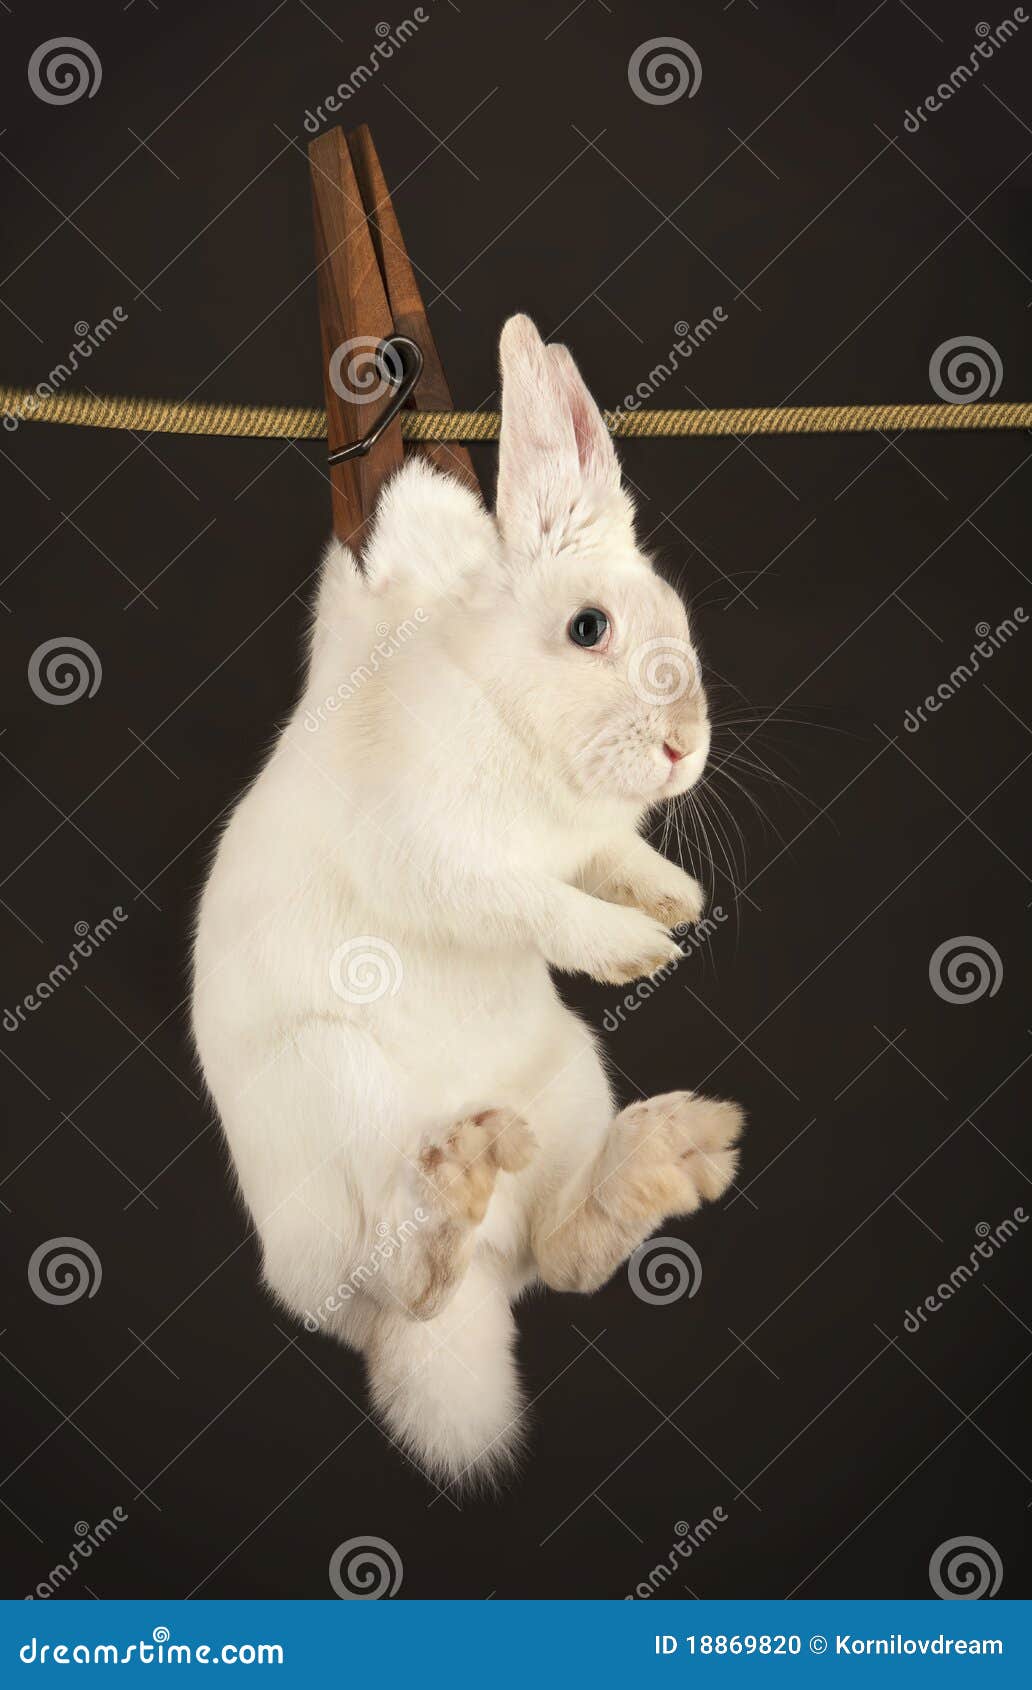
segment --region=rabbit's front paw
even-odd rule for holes
[[[606,921],[604,935],[600,934],[592,959],[584,966],[591,977],[603,983],[620,985],[651,976],[681,960],[683,954],[677,942],[671,938],[664,924],[639,909],[609,906],[614,914],[619,910],[620,922]]]
[[[636,839],[634,847],[622,854],[614,851],[610,859],[603,859],[594,889],[596,895],[616,904],[635,908],[642,911],[668,928],[691,925],[699,920],[705,906],[705,893],[697,880],[656,851]]]
[[[668,928],[687,926],[698,922],[705,907],[705,893],[699,882],[673,865],[668,865],[668,872],[654,882],[648,882],[639,888],[631,886],[629,900]]]

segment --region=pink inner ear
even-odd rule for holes
[[[548,348],[553,369],[558,377],[568,415],[574,431],[580,470],[585,479],[616,483],[619,479],[619,470],[614,450],[602,417],[567,348],[555,346]]]
[[[600,450],[597,413],[592,401],[585,391],[578,385],[569,384],[567,391],[567,396],[576,439],[579,462],[583,471],[588,474],[601,472],[605,465],[604,450]]]

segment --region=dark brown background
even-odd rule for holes
[[[324,1595],[336,1545],[372,1533],[397,1547],[407,1596],[624,1596],[669,1552],[677,1524],[725,1507],[728,1521],[665,1587],[665,1595],[925,1595],[935,1546],[960,1534],[987,1538],[1004,1562],[1003,1595],[1027,1594],[1028,1232],[1017,1237],[915,1337],[902,1319],[973,1247],[978,1224],[1032,1209],[1026,1124],[1029,723],[1025,629],[917,735],[902,718],[970,652],[976,628],[1026,603],[1030,439],[1024,434],[637,444],[623,450],[650,544],[691,593],[710,670],[772,715],[748,749],[799,792],[747,776],[773,827],[726,788],[747,852],[702,873],[735,920],[607,1041],[624,1097],[703,1081],[749,1107],[741,1197],[681,1228],[705,1264],[699,1295],[659,1308],[640,1303],[623,1274],[593,1300],[542,1296],[521,1310],[522,1354],[537,1421],[527,1469],[504,1499],[455,1508],[402,1462],[365,1414],[358,1360],[290,1327],[265,1299],[188,1045],[184,1000],[191,915],[220,817],[249,778],[296,691],[301,633],[329,510],[317,447],[66,431],[28,423],[0,437],[3,506],[4,1007],[16,1002],[69,951],[75,926],[124,905],[131,919],[18,1033],[0,1033],[9,1118],[0,1192],[9,1274],[3,1353],[5,1590],[22,1596],[115,1504],[130,1517],[66,1595]],[[459,404],[490,403],[499,323],[516,308],[569,341],[600,397],[616,403],[670,350],[675,325],[725,307],[727,322],[656,397],[658,405],[930,399],[929,358],[945,339],[977,334],[1000,354],[1003,399],[1030,399],[1029,27],[915,136],[902,120],[971,49],[984,9],[954,3],[582,3],[427,4],[428,20],[346,109],[372,125]],[[318,404],[321,395],[304,118],[409,11],[325,1],[181,6],[135,3],[2,10],[0,376],[34,384],[69,350],[76,321],[129,313],[83,376],[98,391]],[[31,94],[25,65],[39,41],[85,33],[104,65],[95,97],[52,108]],[[25,1265],[40,1241],[67,1234],[89,1241],[104,1263],[97,1296],[54,1308],[31,1294]],[[61,634],[89,641],[104,664],[96,697],[56,709],[29,690],[26,665],[40,642]],[[634,97],[626,67],[637,44],[663,34],[690,40],[704,67],[698,94],[658,108]],[[1000,952],[1004,977],[995,996],[950,1005],[930,989],[929,958],[941,941],[969,933]],[[616,994],[578,984],[572,996],[599,1023]]]

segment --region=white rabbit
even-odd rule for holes
[[[462,485],[413,460],[385,487],[361,572],[342,545],[331,542],[320,584],[305,691],[258,779],[239,803],[223,835],[201,904],[195,954],[194,1035],[262,1248],[265,1284],[291,1312],[365,1354],[373,1400],[389,1431],[426,1470],[453,1484],[497,1476],[519,1448],[521,1419],[511,1302],[535,1280],[564,1291],[596,1290],[660,1223],[721,1195],[735,1175],[739,1108],[680,1091],[615,1110],[594,1035],[560,1000],[548,968],[624,983],[666,967],[681,954],[667,928],[700,916],[701,888],[639,836],[643,816],[699,779],[711,741],[706,702],[683,603],[635,547],[632,508],[604,422],[564,347],[545,347],[529,319],[515,316],[501,334],[502,418],[496,518]]]

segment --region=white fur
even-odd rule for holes
[[[665,703],[643,700],[629,679],[635,655],[648,640],[689,648],[685,609],[638,551],[611,441],[565,349],[544,347],[528,319],[514,318],[502,333],[503,415],[496,521],[461,485],[412,460],[385,489],[361,574],[347,549],[331,542],[320,585],[305,692],[261,773],[226,826],[203,898],[196,941],[194,1023],[197,1046],[262,1246],[265,1283],[287,1308],[366,1354],[375,1406],[415,1459],[449,1480],[487,1475],[510,1458],[521,1433],[510,1302],[536,1278],[578,1289],[602,1282],[672,1208],[684,1213],[731,1178],[734,1119],[680,1093],[617,1118],[594,1037],[558,997],[548,966],[617,982],[657,970],[680,954],[666,928],[700,912],[700,889],[639,837],[644,814],[699,778],[710,735],[701,684]],[[606,652],[580,650],[566,636],[572,613],[600,605],[613,626]],[[673,765],[663,741],[685,753]]]

